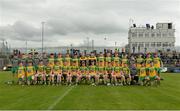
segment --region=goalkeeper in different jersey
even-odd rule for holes
[[[26,71],[24,66],[23,66],[22,62],[20,62],[18,67],[17,68],[16,72],[17,70],[16,74],[17,73],[18,80],[18,84],[21,85],[25,84],[25,80],[26,76],[25,71]]]
[[[26,65],[26,69],[27,83],[28,85],[33,84],[36,72],[35,68],[36,67],[32,66],[32,62],[29,62],[27,66]]]
[[[53,85],[55,82],[56,79],[56,85],[60,85],[61,83],[62,72],[62,68],[59,64],[59,61],[55,61],[55,64],[52,70],[53,73],[51,75],[51,80]]]

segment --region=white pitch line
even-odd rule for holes
[[[71,91],[74,87],[73,85],[72,87],[70,87],[67,91],[66,89],[65,93],[60,96],[59,95],[59,99],[58,97],[56,101],[54,101],[54,103],[49,106],[48,109],[48,110],[52,110],[57,104],[58,103]]]

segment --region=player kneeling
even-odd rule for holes
[[[75,83],[77,85],[78,85],[79,79],[79,67],[77,65],[76,61],[73,61],[70,72],[70,73],[69,77],[70,75],[69,82],[71,85],[72,83],[73,79]]]
[[[122,68],[120,67],[118,62],[115,62],[115,66],[113,67],[113,71],[114,70],[112,75],[113,83],[116,85],[123,85],[123,83],[125,80],[125,78],[122,71]],[[120,80],[119,82],[117,81]]]
[[[156,69],[153,64],[153,62],[151,62],[150,67],[146,70],[148,70],[149,79],[150,83],[150,85],[155,85],[153,84],[158,85],[160,84],[160,78],[157,73]]]
[[[21,85],[25,84],[25,68],[22,63],[23,62],[20,62],[18,67],[17,68],[17,74],[18,80],[18,84]]]
[[[51,81],[52,73],[52,67],[50,62],[48,62],[47,66],[45,68],[45,82],[46,80],[45,85],[47,84],[50,85]]]
[[[97,69],[97,83],[99,83],[101,78],[103,79],[104,84],[107,84],[107,74],[105,72],[105,68],[103,62],[104,61],[100,61],[99,65]]]
[[[34,80],[35,76],[34,78],[35,74],[35,68],[36,67],[32,66],[32,62],[29,62],[27,67],[26,68],[27,79],[27,83],[28,85],[33,84]]]
[[[124,66],[122,70],[123,70],[123,72],[125,79],[125,83],[123,84],[130,85],[131,83],[131,79],[130,70],[127,66],[127,64],[124,64]]]
[[[59,63],[60,62],[56,61],[54,66],[53,69],[53,73],[51,77],[52,84],[55,84],[56,82],[56,85],[60,85],[61,84],[62,70],[60,66],[59,67]],[[56,80],[56,81],[55,82],[55,80]]]
[[[87,81],[85,82],[89,84],[89,81],[88,74],[89,76],[88,72],[89,72],[87,67],[86,66],[85,62],[82,62],[82,65],[79,69],[79,81],[83,81],[81,80],[84,79]]]

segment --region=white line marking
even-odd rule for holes
[[[59,95],[59,99],[58,97],[57,100],[52,104],[48,107],[48,110],[52,110],[57,104],[58,103],[71,91],[74,87],[73,85],[72,87],[70,87],[67,91],[66,89],[65,93],[60,96]]]

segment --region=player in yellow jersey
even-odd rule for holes
[[[42,85],[43,81],[44,83],[46,79],[44,78],[46,77],[45,74],[45,67],[42,60],[38,63],[40,64],[37,66],[37,74],[35,76],[35,82],[37,83],[39,78],[40,81]]]
[[[98,58],[97,57],[98,65],[99,67],[100,63],[101,62],[104,67],[105,62],[104,64],[104,58],[105,60],[103,53],[101,51]]]
[[[129,62],[126,54],[122,57],[121,62],[121,66],[124,67],[126,63],[127,65],[128,63]]]
[[[89,68],[89,72],[88,79],[91,81],[92,85],[96,85],[96,84],[98,80],[96,79],[98,79],[97,72],[97,68],[95,64],[94,65],[94,61],[92,61],[90,66],[87,68]],[[94,81],[93,82],[90,80],[94,79]]]
[[[87,63],[87,57],[83,54],[85,53],[82,53],[79,59],[79,60],[80,65],[81,67],[84,62],[86,67]]]
[[[55,61],[58,61],[59,64],[58,64],[61,68],[63,65],[63,58],[61,53],[59,53],[58,56]]]
[[[69,82],[71,85],[72,81],[73,80],[74,80],[76,85],[78,85],[79,79],[79,68],[76,63],[76,61],[73,61],[72,64],[71,68],[70,66],[70,70],[69,77],[70,75]]]
[[[124,77],[125,77],[125,83],[124,84],[130,85],[131,83],[131,79],[130,70],[127,65],[128,64],[124,64],[124,67],[122,68]]]
[[[52,70],[53,73],[51,75],[51,80],[53,85],[55,82],[54,80],[56,79],[56,85],[60,85],[61,83],[62,72],[62,68],[59,64],[59,61],[55,61],[55,64]]]
[[[86,62],[82,62],[82,66],[79,67],[79,78],[80,80],[79,81],[83,79],[83,78],[87,80],[85,81],[89,83],[89,81],[90,81],[88,77],[89,73],[89,70],[85,63]]]
[[[147,72],[147,68],[145,67],[145,63],[143,61],[141,64],[141,67],[136,70],[138,70],[137,73],[138,71],[139,80],[140,81],[138,81],[140,85],[145,85],[148,79],[147,77],[147,73],[145,72]]]
[[[108,77],[106,73],[105,72],[104,62],[102,61],[100,61],[99,66],[97,68],[97,81],[98,85],[99,83],[100,78],[102,78],[104,82],[105,85],[107,82],[107,77]]]
[[[66,61],[67,66],[70,66],[71,64],[71,58],[69,54],[70,53],[66,53],[64,60],[65,63]]]
[[[17,68],[16,72],[17,70],[16,74],[17,73],[18,80],[18,84],[22,85],[23,84],[25,83],[25,75],[26,77],[25,71],[25,67],[24,67],[22,62],[20,62],[18,67]]]
[[[35,73],[36,75],[36,71],[34,66],[32,66],[32,62],[29,62],[27,66],[26,65],[26,69],[27,83],[28,85],[33,84]]]
[[[75,66],[79,66],[79,59],[77,54],[74,54],[73,58],[71,59],[71,63],[75,62]]]
[[[118,53],[115,53],[113,59],[112,58],[113,66],[115,66],[115,62],[118,62],[119,65],[120,59]]]
[[[97,59],[94,53],[92,51],[90,55],[88,58],[89,65],[93,64],[92,63],[92,61],[94,65],[97,65]]]
[[[48,57],[48,62],[50,67],[53,68],[55,59],[54,60],[54,55],[55,54],[51,53],[49,59]]]
[[[64,84],[65,82],[67,85],[67,81],[68,83],[71,78],[70,73],[70,67],[67,61],[64,61],[64,64],[62,68],[62,75],[64,80]]]
[[[157,74],[160,78],[161,68],[162,66],[163,68],[163,61],[162,63],[161,58],[158,57],[157,52],[154,56],[153,60],[154,66],[155,67],[157,71]]]
[[[52,65],[49,61],[47,65],[45,68],[45,73],[46,77],[45,78],[46,82],[43,84],[47,85],[46,84],[50,85],[51,81],[52,67]]]
[[[160,82],[160,78],[157,74],[157,70],[154,66],[153,62],[151,62],[150,65],[151,66],[147,69],[149,78],[150,79],[150,83],[151,85],[155,83],[157,80],[158,85]]]
[[[105,73],[108,77],[109,79],[109,83],[106,85],[111,85],[112,81],[113,69],[112,63],[110,62],[108,62],[108,66],[105,67]]]
[[[144,59],[143,59],[141,54],[139,54],[139,55],[136,59],[136,66],[137,68],[141,68],[141,65],[144,61]]]
[[[115,66],[113,68],[113,72],[112,76],[113,82],[115,85],[124,85],[122,84],[125,80],[125,78],[122,71],[122,67],[119,67],[121,66],[117,63],[119,62],[115,62]],[[117,81],[120,80],[119,82]],[[121,84],[118,84],[119,83]]]
[[[110,54],[109,51],[106,55],[105,60],[105,66],[108,66],[108,62],[112,62],[111,52]]]
[[[152,54],[148,53],[146,58],[145,61],[146,68],[149,68],[151,65],[152,60],[153,61],[151,57],[151,55]]]

